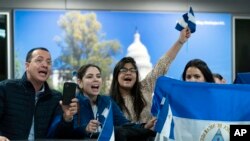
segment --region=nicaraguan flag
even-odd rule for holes
[[[155,128],[156,131],[165,137],[168,137],[167,133],[163,130],[170,127],[165,127],[168,115],[169,108],[171,109],[174,127],[167,130],[173,130],[175,140],[178,141],[229,141],[229,137],[230,125],[239,124],[250,124],[250,112],[249,108],[250,98],[250,85],[230,84],[201,83],[193,82],[187,82],[176,80],[166,77],[161,77],[157,79],[154,95],[162,95],[166,99],[163,106],[159,109],[157,122]],[[166,119],[163,124],[162,119]],[[161,92],[160,94],[157,92]]]
[[[105,121],[101,132],[98,138],[98,141],[115,141],[114,134],[113,118],[112,104],[110,101],[110,105],[109,108],[105,108],[102,114],[105,118]]]
[[[166,85],[164,89],[156,88],[160,86],[156,84],[155,89],[152,102],[151,112],[153,116],[157,117],[157,122],[155,126],[155,130],[157,133],[156,138],[155,136],[155,141],[169,141],[169,139],[174,139],[173,130],[171,130],[173,127],[172,117],[172,113],[168,103],[169,103],[168,99],[167,98],[167,94],[165,89],[170,89],[170,85]]]
[[[193,10],[192,11],[192,7],[191,6],[189,12],[184,14],[181,19],[177,22],[177,24],[175,28],[180,31],[186,27],[188,26],[190,29],[192,34],[193,33],[196,31],[196,23]]]

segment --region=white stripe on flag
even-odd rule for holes
[[[155,137],[154,141],[169,141],[169,139],[161,134],[162,133],[157,133]]]
[[[97,141],[115,141],[114,133],[113,118],[112,104],[111,100],[110,103],[109,109],[107,108],[106,107],[102,113],[102,114],[105,118],[105,119],[102,130],[99,135]]]
[[[110,141],[115,141],[114,132],[114,128],[112,131],[112,134],[110,138]]]
[[[163,97],[160,104],[161,105],[163,106],[166,100],[166,99],[167,98]]]
[[[218,121],[204,120],[190,119],[177,117],[173,116],[174,124],[175,124],[174,128],[174,132],[175,140],[178,141],[212,141],[219,129],[221,133],[222,138],[223,136],[224,141],[229,141],[229,138],[230,124],[250,124],[250,122],[241,122],[243,121],[237,122],[232,122]]]
[[[102,115],[106,118],[107,118],[109,111],[109,109],[107,108],[105,108],[102,113]]]
[[[196,24],[196,21],[194,16],[190,13],[188,13],[188,20],[195,24]]]
[[[161,132],[162,135],[168,138],[169,138],[170,134],[172,119],[172,112],[169,106],[169,110],[167,111],[169,111],[165,122]]]
[[[184,19],[182,17],[179,21],[179,24],[184,28],[188,26],[188,25]]]

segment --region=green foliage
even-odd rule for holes
[[[58,24],[64,32],[61,36],[57,37],[57,41],[58,45],[62,48],[62,54],[59,58],[59,60],[70,65],[71,70],[77,70],[81,66],[87,63],[92,63],[97,65],[101,67],[103,76],[104,79],[105,80],[108,80],[111,72],[111,66],[113,62],[113,58],[121,50],[120,44],[118,40],[105,40],[104,33],[100,33],[101,27],[101,23],[97,19],[96,13],[91,13],[83,14],[78,11],[72,11],[65,14],[61,16],[58,22]],[[103,91],[106,91],[108,86],[105,81],[104,82],[104,86]]]
[[[14,76],[15,74],[14,78],[20,78],[22,75],[20,71],[21,71],[21,67],[22,67],[19,58],[18,60],[18,55],[16,50],[15,53],[15,59],[14,57],[15,64],[14,69],[15,71]]]

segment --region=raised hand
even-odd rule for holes
[[[63,112],[63,117],[65,121],[69,121],[68,122],[72,120],[74,115],[77,113],[79,107],[78,106],[78,102],[77,98],[74,98],[70,101],[72,102],[68,105],[63,105],[61,100],[60,103],[60,104],[62,108],[64,113]]]

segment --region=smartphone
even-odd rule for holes
[[[70,104],[72,99],[75,98],[76,89],[77,87],[76,83],[72,82],[65,82],[63,88],[63,97],[62,102],[63,100],[63,105],[68,105]]]

